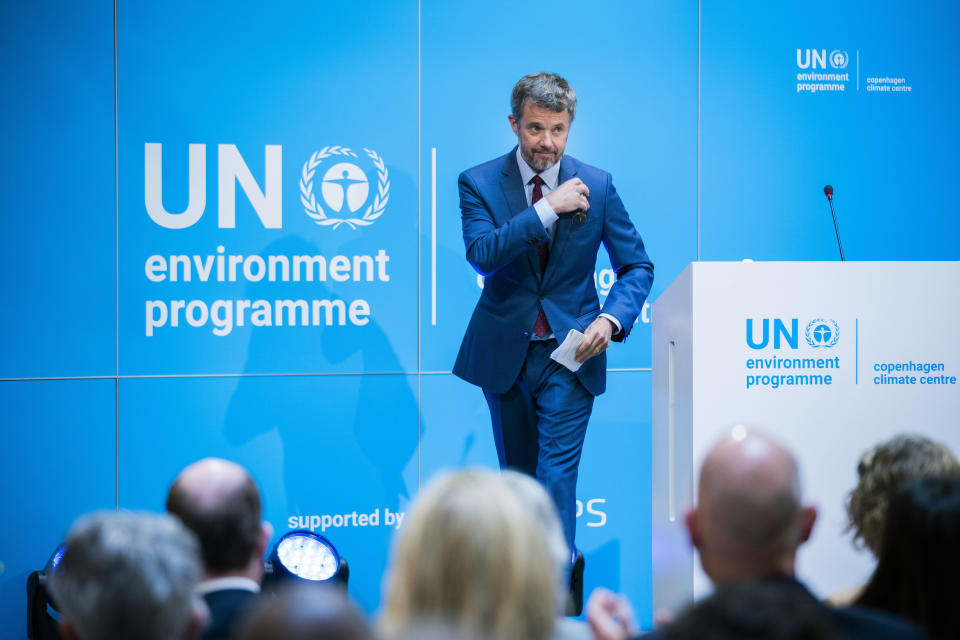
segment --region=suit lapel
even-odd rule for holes
[[[501,170],[500,185],[504,195],[509,211],[509,217],[512,217],[527,208],[526,198],[519,169],[516,158],[516,149],[505,156],[503,166]]]
[[[506,156],[501,172],[500,185],[507,204],[510,219],[528,207],[524,187],[517,162],[516,147]],[[539,282],[541,276],[537,254],[535,248],[526,252],[531,271],[532,271]]]
[[[564,250],[574,226],[574,216],[570,214],[563,214],[556,223],[555,233],[545,273],[545,277],[549,279],[555,270],[555,265],[561,262]],[[560,164],[560,168],[558,186],[577,175],[577,169],[573,160],[563,155]]]

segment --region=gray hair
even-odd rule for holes
[[[520,120],[525,102],[529,100],[535,106],[555,112],[568,111],[571,124],[576,114],[577,100],[575,91],[564,78],[556,74],[541,72],[525,76],[518,81],[512,90],[511,99],[511,107],[514,118]]]
[[[50,579],[50,588],[57,607],[82,640],[106,640],[118,638],[137,638],[141,640],[169,640],[183,637],[190,622],[195,596],[195,588],[202,574],[198,542],[193,534],[172,516],[121,512],[100,512],[80,518],[69,533],[63,558]]]

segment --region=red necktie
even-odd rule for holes
[[[542,338],[551,333],[551,329],[541,305],[533,330],[537,338]],[[549,258],[549,240],[538,245],[537,250],[539,261],[541,276],[544,272]],[[535,175],[531,180],[534,186],[532,191],[531,204],[534,204],[543,197],[542,188],[544,181],[539,175]]]

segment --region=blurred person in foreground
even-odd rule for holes
[[[685,522],[692,544],[699,552],[703,570],[717,587],[751,579],[782,590],[804,606],[819,606],[829,613],[834,628],[841,639],[923,638],[922,632],[910,622],[882,612],[853,607],[838,609],[826,607],[795,577],[796,554],[799,546],[809,539],[817,516],[816,507],[802,504],[798,466],[792,454],[772,437],[740,426],[711,449],[704,461],[700,473],[697,505],[686,514]],[[603,639],[624,638],[634,632],[629,619],[624,619],[625,602],[610,592],[597,590],[588,606],[588,619],[596,636]],[[651,638],[668,637],[660,630],[649,634]]]
[[[740,640],[746,638],[763,638],[767,640],[840,640],[827,609],[814,600],[798,599],[793,588],[786,584],[772,584],[765,582],[747,581],[721,586],[711,596],[689,607],[664,631],[665,640]]]
[[[882,535],[886,521],[889,501],[903,483],[926,476],[960,475],[960,464],[952,452],[945,445],[918,435],[898,435],[873,447],[863,454],[857,466],[858,483],[848,496],[846,507],[849,521],[847,531],[853,531],[854,546],[868,548],[875,557],[879,556],[882,544]],[[839,606],[850,604],[861,594],[863,587],[857,586],[832,595],[827,600],[832,604]]]
[[[578,597],[569,592],[567,578],[570,570],[569,559],[569,548],[566,543],[562,526],[555,505],[542,485],[530,476],[515,471],[507,470],[501,472],[504,480],[527,505],[539,522],[539,526],[551,557],[558,568],[557,599],[557,616],[553,640],[587,640],[592,636],[586,623],[565,616],[572,606],[570,600]],[[579,597],[582,604],[582,592]]]
[[[556,631],[555,621],[562,602],[561,565],[568,565],[566,552],[561,555],[545,537],[537,513],[508,480],[491,471],[479,469],[439,474],[422,489],[396,538],[385,584],[385,605],[379,624],[386,637],[405,637],[417,626],[434,623],[444,624],[460,635],[493,640],[550,640]]]
[[[273,533],[271,524],[261,520],[261,498],[256,484],[244,468],[232,462],[216,458],[207,458],[191,464],[180,473],[169,489],[166,505],[167,512],[178,517],[200,540],[204,571],[203,579],[198,588],[210,609],[211,622],[203,640],[222,640],[230,637],[232,626],[245,609],[257,600],[264,571],[263,557]]]
[[[921,625],[933,640],[960,639],[960,614],[957,610],[956,580],[960,574],[960,478],[954,476],[921,478],[904,484],[892,500],[883,533],[877,568],[855,604],[884,610],[910,619]]]
[[[350,601],[344,589],[329,585],[293,584],[280,591],[274,598],[262,598],[240,619],[235,637],[240,640],[374,640],[373,633],[363,617]]]
[[[50,579],[51,594],[61,615],[60,630],[65,640],[192,640],[199,638],[208,621],[208,611],[194,590],[202,574],[197,539],[175,519],[168,516],[122,512],[100,512],[80,518],[69,533],[63,558]]]

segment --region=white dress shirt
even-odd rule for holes
[[[243,576],[229,576],[202,581],[197,585],[196,590],[201,596],[215,591],[228,590],[242,590],[249,591],[253,593],[260,593],[260,585],[251,579]]]
[[[560,162],[557,162],[539,174],[544,183],[541,187],[543,198],[533,205],[541,221],[551,237],[552,242],[558,216],[545,197],[558,187]],[[527,205],[531,204],[534,185],[530,182],[537,174],[524,160],[518,147],[516,152],[518,165],[523,182]]]

